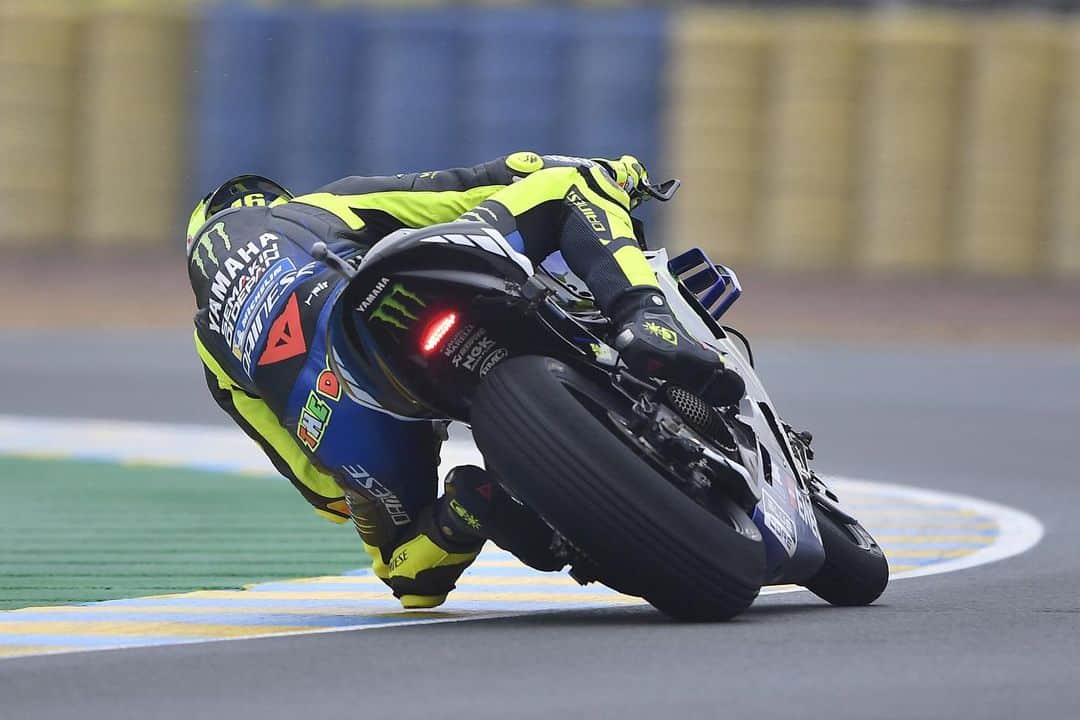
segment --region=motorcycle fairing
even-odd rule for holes
[[[558,285],[564,289],[553,298],[566,314],[529,312],[530,302],[545,303],[542,295],[530,300],[527,270],[497,243],[479,244],[423,242],[423,230],[402,234],[365,259],[347,291],[344,307],[354,309],[358,321],[349,325],[379,388],[379,400],[391,411],[411,418],[444,418],[469,422],[472,392],[488,369],[507,356],[534,354],[566,359],[575,356],[593,367],[610,364],[600,360],[615,353],[600,340],[607,322],[594,306],[584,286],[556,256],[535,276],[541,286]],[[747,393],[738,410],[737,421],[747,429],[739,445],[758,503],[752,516],[764,539],[770,583],[800,582],[812,576],[824,561],[824,552],[801,473],[772,403],[750,363],[746,347],[731,340],[698,298],[672,275],[666,250],[645,252],[671,308],[690,334],[721,352],[746,382]],[[449,334],[444,348],[428,356],[421,352],[421,335],[434,319],[448,310],[460,313],[459,326]],[[482,347],[479,357],[463,361],[461,347]]]
[[[814,515],[809,503],[809,494],[803,483],[784,430],[777,421],[772,402],[739,342],[731,339],[692,294],[686,292],[670,271],[666,250],[658,250],[645,253],[670,306],[683,326],[698,339],[721,352],[727,362],[746,382],[746,395],[740,405],[737,417],[740,423],[748,427],[756,445],[750,448],[740,441],[744,464],[755,476],[762,499],[752,516],[765,539],[768,574],[771,584],[798,582],[811,577],[824,561],[824,550]]]

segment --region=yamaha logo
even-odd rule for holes
[[[389,278],[384,278],[380,279],[376,285],[360,304],[356,309],[361,312],[367,310],[380,296],[390,282]]]

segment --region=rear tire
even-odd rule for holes
[[[883,592],[889,581],[889,569],[887,560],[883,552],[867,531],[860,525],[851,526],[839,520],[815,503],[814,510],[824,547],[826,558],[823,565],[817,573],[805,586],[815,594],[834,605],[843,606],[859,606],[872,604]]]
[[[744,512],[732,504],[727,522],[690,499],[651,466],[596,416],[592,403],[617,407],[612,393],[552,358],[526,356],[505,360],[490,373],[474,398],[472,420],[474,437],[486,461],[509,491],[553,526],[595,564],[604,582],[622,591],[641,596],[668,615],[683,620],[725,620],[745,610],[757,596],[765,575],[764,547],[759,532]]]

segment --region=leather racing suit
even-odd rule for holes
[[[386,413],[374,397],[363,404],[342,389],[343,378],[331,370],[331,354],[346,373],[348,355],[335,345],[341,334],[327,324],[348,281],[310,255],[317,241],[354,264],[365,249],[395,231],[463,220],[486,223],[536,264],[558,249],[610,316],[629,316],[656,301],[656,280],[639,247],[630,214],[632,185],[645,175],[637,161],[594,161],[521,152],[472,167],[384,177],[347,177],[278,205],[234,207],[218,213],[192,234],[187,271],[196,297],[195,343],[213,399],[261,448],[319,514],[338,523],[352,518],[373,560],[373,569],[407,608],[438,606],[477,553],[484,538],[456,537],[436,510],[439,428],[430,421],[412,421]],[[461,481],[448,480],[446,493],[491,500],[479,468],[462,468]],[[460,515],[471,516],[461,503],[452,503]]]

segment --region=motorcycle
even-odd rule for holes
[[[811,436],[783,422],[756,373],[748,338],[719,320],[743,292],[735,273],[696,248],[669,259],[666,250],[644,250],[669,304],[687,331],[723,354],[747,385],[738,407],[712,408],[691,388],[630,374],[608,342],[609,324],[582,283],[556,255],[536,267],[495,230],[481,223],[461,222],[435,229],[398,231],[369,249],[356,269],[322,245],[316,255],[351,278],[339,306],[359,315],[359,322],[345,324],[382,408],[402,418],[469,423],[486,465],[511,496],[541,517],[555,531],[552,549],[579,583],[598,581],[622,593],[639,596],[667,615],[684,620],[724,620],[749,608],[763,585],[799,583],[834,605],[866,605],[876,600],[888,583],[888,565],[882,550],[862,525],[839,506],[837,497],[811,468]],[[660,200],[674,196],[678,180],[649,188]],[[336,358],[330,358],[349,393],[356,388]]]

